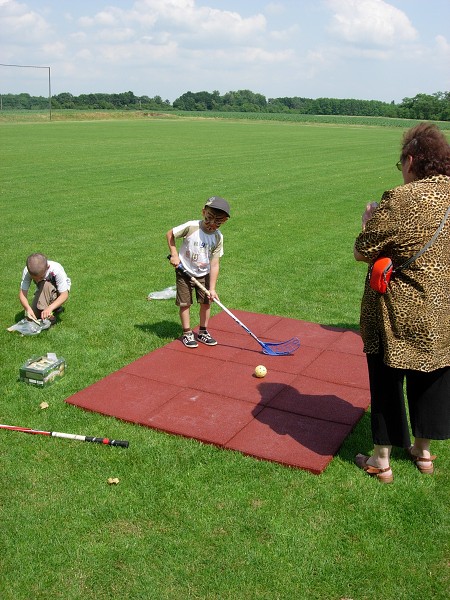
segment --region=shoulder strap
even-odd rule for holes
[[[403,269],[407,267],[424,253],[427,249],[431,247],[434,243],[442,230],[448,217],[450,213],[450,206],[446,212],[438,228],[431,239],[427,243],[423,248],[412,257],[410,258],[401,265],[395,269],[396,272]]]

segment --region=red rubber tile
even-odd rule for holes
[[[296,374],[300,372],[313,362],[322,352],[320,349],[301,345],[299,349],[292,355],[280,356],[274,356],[263,354],[262,349],[256,342],[254,352],[242,351],[234,355],[232,360],[244,364],[255,367],[260,364],[264,365],[268,370],[269,374],[273,370],[288,373]]]
[[[321,473],[333,457],[352,428],[348,425],[318,420],[266,407],[255,415],[254,419],[226,444],[226,448],[237,450],[246,454],[287,465],[294,466],[317,473]]]
[[[328,350],[332,351],[341,352],[360,355],[363,353],[363,343],[359,333],[352,331],[344,331],[341,336],[328,347]]]
[[[153,381],[150,386],[148,380],[122,371],[118,371],[93,384],[70,397],[65,402],[96,412],[132,422],[140,422],[180,392],[183,388]]]
[[[196,388],[208,392],[220,395],[224,397],[233,398],[245,401],[255,405],[261,403],[265,404],[284,389],[295,377],[295,375],[271,370],[263,380],[254,376],[254,367],[249,366],[236,363],[223,363],[219,368],[211,370],[200,378],[196,380]],[[260,384],[264,380],[264,387]]]
[[[145,356],[122,368],[120,371],[142,377],[152,381],[158,381],[163,383],[172,384],[182,387],[192,387],[198,378],[205,372],[213,371],[221,367],[222,360],[203,356],[199,359],[196,349],[190,349],[185,353],[163,347]]]
[[[201,441],[216,445],[223,446],[253,419],[258,409],[254,406],[244,401],[228,398],[213,394],[191,390],[185,390],[166,403],[154,414],[146,420],[144,424],[167,432],[167,423],[170,422],[170,432],[176,434],[197,439]]]
[[[365,411],[370,401],[369,389],[346,386],[310,378],[300,375],[280,392],[277,396],[268,402],[268,406],[287,412],[338,423],[352,425],[360,419]]]
[[[185,348],[180,340],[176,340],[126,366],[67,399],[68,403],[87,409],[175,434],[193,438],[263,459],[297,467],[316,473],[323,471],[369,405],[367,368],[360,338],[357,332],[270,315],[233,311],[242,322],[263,341],[285,341],[297,335],[302,345],[292,356],[271,356],[263,354],[261,346],[225,313],[221,311],[210,319],[209,330],[220,343],[212,348],[201,344],[195,349]],[[264,379],[257,379],[253,373],[257,364],[264,364],[269,371]]]
[[[364,355],[359,355],[328,351],[323,352],[320,356],[303,370],[302,374],[319,380],[326,381],[348,386],[363,388],[368,388],[369,384],[368,382],[367,363]]]
[[[269,328],[265,333],[266,337],[271,337],[276,340],[284,341],[294,337],[299,337],[302,346],[311,346],[316,348],[325,349],[341,338],[345,330],[308,322],[285,318],[281,320]]]
[[[283,318],[273,315],[265,315],[237,310],[230,309],[233,314],[254,334],[259,338],[265,335],[265,332],[272,327],[283,320]],[[250,337],[252,337],[225,312],[221,311],[211,319],[210,324],[213,327],[217,330],[233,332],[239,331]],[[275,339],[272,341],[280,341]]]

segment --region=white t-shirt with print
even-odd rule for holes
[[[180,260],[184,268],[195,276],[200,277],[207,275],[210,271],[210,264],[211,258],[216,257],[220,258],[223,254],[223,234],[218,230],[209,234],[202,230],[200,226],[201,220],[194,220],[173,228],[173,234],[175,239],[184,238],[179,251]]]
[[[71,281],[61,264],[54,261],[48,260],[48,264],[49,266],[46,272],[44,279],[52,282],[55,286],[59,294],[70,290],[71,285]],[[22,275],[21,288],[25,293],[29,290],[32,280],[27,268],[25,267]]]

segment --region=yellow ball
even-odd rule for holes
[[[261,378],[265,377],[267,373],[267,371],[266,367],[262,365],[258,365],[255,369],[254,373],[256,377]]]

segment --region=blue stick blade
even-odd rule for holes
[[[300,340],[296,337],[284,342],[265,343],[262,345],[264,353],[270,355],[277,356],[288,355],[294,353],[300,346]]]

